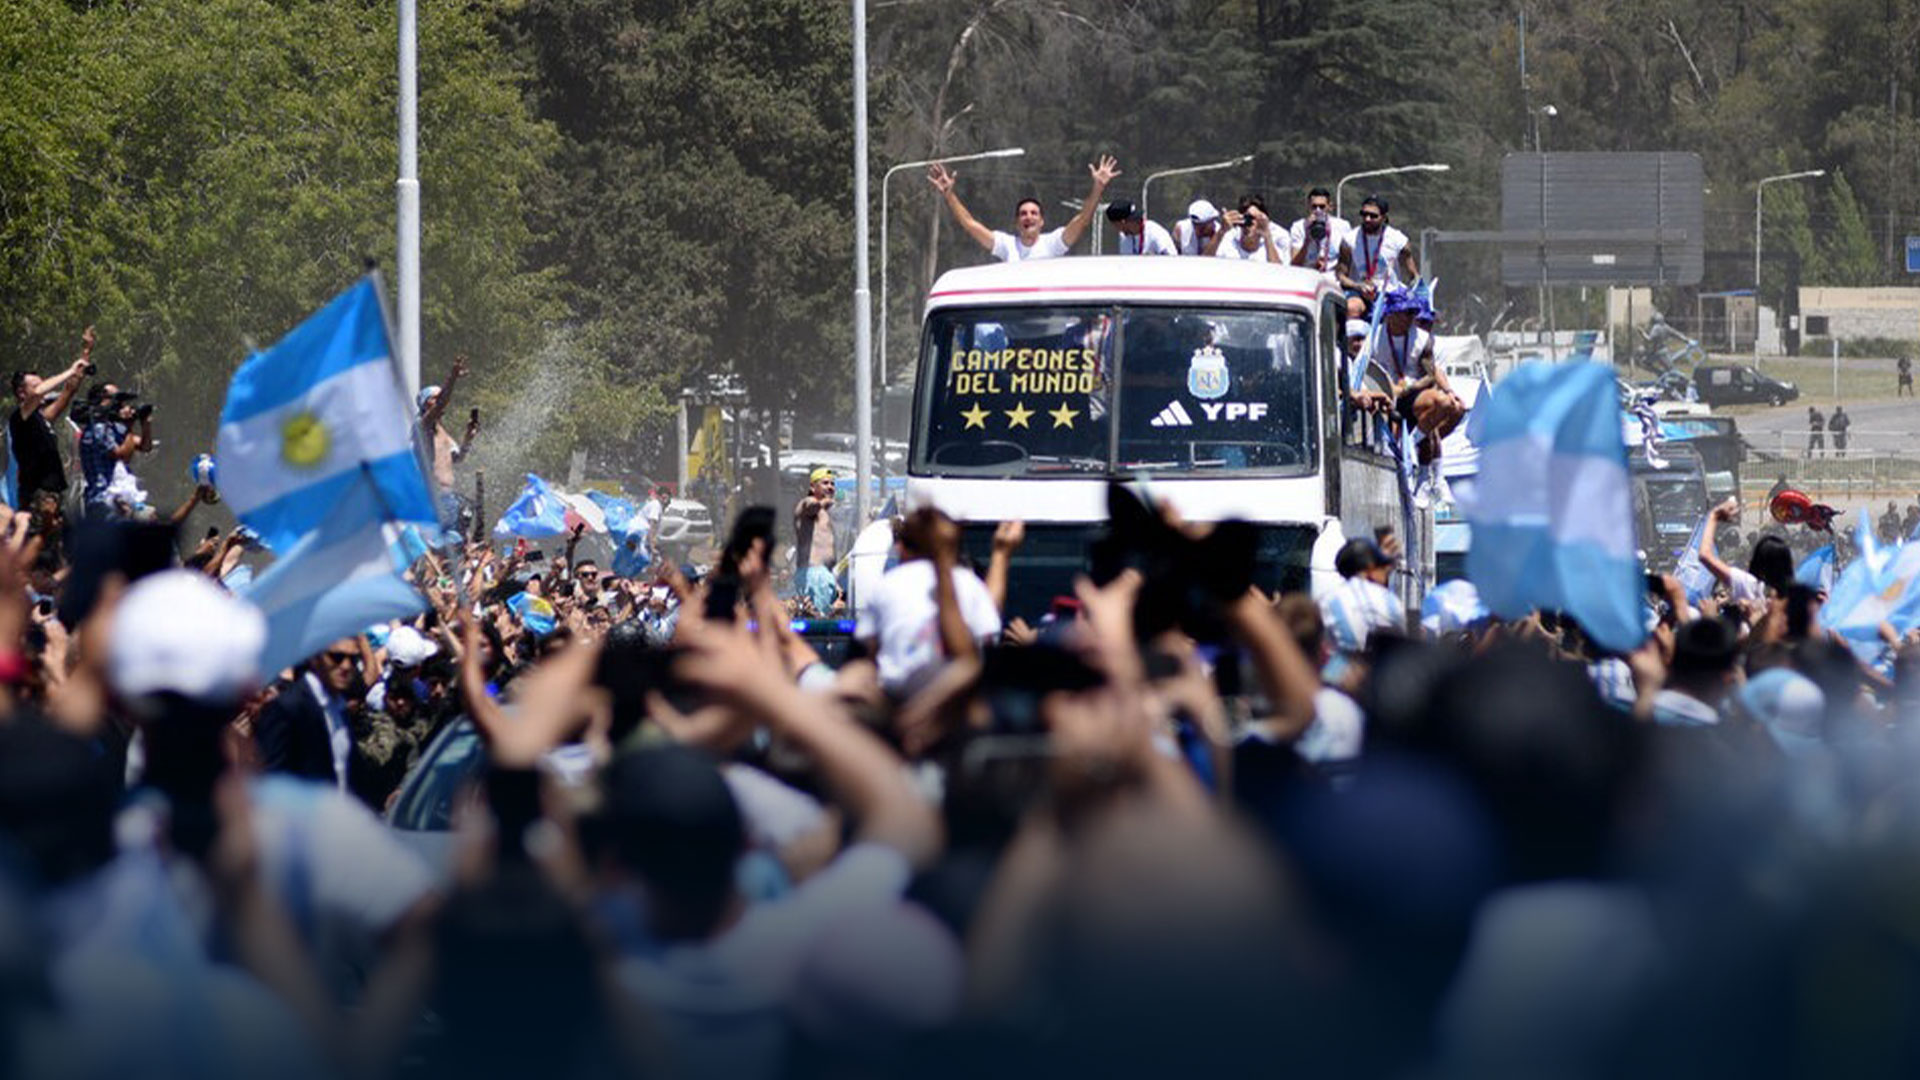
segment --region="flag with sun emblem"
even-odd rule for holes
[[[423,611],[425,601],[402,576],[396,541],[409,526],[438,530],[438,514],[415,444],[415,419],[395,370],[376,277],[368,276],[288,333],[281,341],[245,360],[229,386],[217,442],[224,501],[280,560],[245,593],[268,617],[269,636],[262,665],[268,672],[293,664],[372,623]]]

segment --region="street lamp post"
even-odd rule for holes
[[[880,293],[878,337],[879,388],[884,391],[888,384],[887,358],[888,288],[888,256],[889,240],[888,225],[890,180],[897,173],[908,169],[925,168],[935,164],[947,164],[986,159],[1019,157],[1025,154],[1024,148],[1006,148],[982,152],[895,164],[883,174],[880,208],[880,224],[881,242],[879,263]]]
[[[1756,370],[1759,364],[1759,351],[1758,347],[1763,235],[1762,229],[1763,213],[1763,193],[1766,185],[1789,180],[1817,178],[1825,175],[1825,169],[1813,169],[1762,178],[1756,186],[1755,215],[1754,290],[1755,308],[1755,322],[1752,357]]]
[[[1335,217],[1343,217],[1342,206],[1342,197],[1344,185],[1353,180],[1389,175],[1416,172],[1450,172],[1450,164],[1424,163],[1365,171],[1347,175],[1341,178],[1336,185],[1335,198]]]
[[[869,273],[868,126],[865,0],[852,0],[853,131],[854,136],[853,171],[855,283],[854,291],[856,472],[855,533],[867,526],[872,506],[872,433],[873,413],[872,318]]]
[[[1140,205],[1142,217],[1150,217],[1148,211],[1150,186],[1155,180],[1171,176],[1183,175],[1227,169],[1246,164],[1254,160],[1254,154],[1248,154],[1232,159],[1208,164],[1184,167],[1160,171],[1147,176],[1142,184]]]
[[[398,150],[396,263],[399,365],[410,400],[420,388],[420,194],[417,151],[417,0],[398,0]]]

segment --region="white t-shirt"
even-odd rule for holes
[[[1183,218],[1174,224],[1172,231],[1177,253],[1181,255],[1194,256],[1206,255],[1206,239],[1200,237],[1191,218]]]
[[[1350,275],[1357,280],[1383,283],[1387,285],[1402,284],[1399,261],[1409,242],[1405,233],[1387,224],[1379,234],[1369,235],[1361,228],[1351,230],[1345,239],[1344,246],[1350,249]]]
[[[1138,238],[1124,233],[1119,234],[1118,254],[1125,255],[1145,254],[1150,255],[1174,255],[1179,253],[1172,237],[1164,227],[1153,221],[1144,221],[1142,235]]]
[[[1267,261],[1265,244],[1255,246],[1250,252],[1241,246],[1242,228],[1236,227],[1227,232],[1217,248],[1216,257],[1239,259],[1249,261]],[[1290,250],[1285,234],[1275,226],[1269,223],[1268,230],[1274,241],[1274,248],[1282,264],[1288,259]]]
[[[876,662],[882,687],[890,694],[902,695],[910,691],[924,675],[938,669],[942,659],[933,561],[918,559],[898,566],[884,574],[869,606],[859,614],[855,634],[861,640],[878,639]],[[956,566],[952,573],[956,599],[968,631],[977,639],[991,638],[1001,631],[1000,615],[982,580],[970,570]]]
[[[1300,251],[1304,246],[1307,250],[1305,266],[1332,273],[1336,262],[1341,244],[1347,240],[1353,231],[1353,225],[1344,219],[1330,215],[1328,219],[1328,234],[1324,240],[1312,240],[1307,236],[1308,218],[1303,217],[1293,222],[1289,230],[1289,236],[1293,251]],[[1324,266],[1319,264],[1324,257]]]
[[[994,230],[992,255],[997,260],[1008,262],[1065,256],[1070,251],[1063,238],[1064,226],[1041,234],[1031,246],[1022,244],[1017,236]]]
[[[1336,688],[1324,687],[1315,694],[1315,718],[1296,742],[1296,751],[1302,759],[1316,764],[1342,762],[1357,759],[1363,749],[1365,714],[1353,698]]]
[[[1377,328],[1369,355],[1372,363],[1388,373],[1394,383],[1416,377],[1422,371],[1422,358],[1432,347],[1431,335],[1415,325],[1404,338],[1391,335],[1384,324]]]

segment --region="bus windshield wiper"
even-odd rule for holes
[[[1104,472],[1108,468],[1104,459],[1081,455],[1033,455],[1028,458],[1030,472],[1070,471],[1075,472]]]

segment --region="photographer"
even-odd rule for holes
[[[149,403],[137,404],[138,394],[103,383],[90,390],[83,416],[77,417],[84,426],[80,441],[84,511],[89,518],[103,519],[127,517],[145,498],[128,464],[136,453],[152,451],[154,444],[151,419],[154,407]]]
[[[1353,228],[1345,219],[1333,216],[1331,205],[1331,195],[1326,189],[1315,187],[1307,195],[1307,214],[1290,225],[1290,236],[1293,249],[1292,265],[1310,267],[1324,274],[1334,274],[1341,246]]]
[[[68,483],[51,424],[69,408],[83,378],[95,370],[90,358],[95,339],[94,328],[90,326],[83,332],[81,356],[63,372],[47,377],[23,371],[13,373],[11,386],[18,407],[8,418],[8,447],[17,475],[17,489],[12,496],[20,508],[31,506],[37,493],[45,491],[64,497]]]

